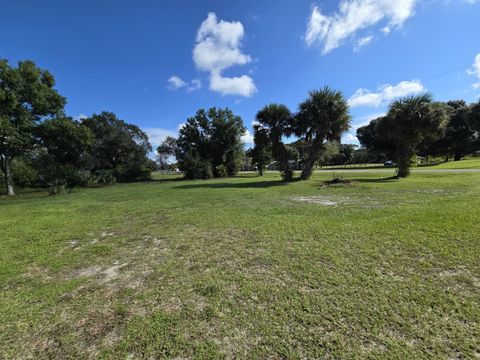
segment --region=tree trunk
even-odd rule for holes
[[[15,195],[14,192],[12,180],[11,165],[11,159],[9,159],[7,155],[3,155],[3,168],[4,176],[5,186],[7,193],[8,196],[12,196]]]
[[[454,161],[460,161],[462,158],[461,154],[455,153],[454,156]]]
[[[410,173],[409,166],[410,159],[410,155],[406,149],[401,148],[397,150],[398,171],[398,177],[404,178],[408,177]]]
[[[301,174],[301,179],[303,180],[307,180],[310,178],[313,171],[313,167],[315,162],[310,156],[305,162],[304,167]]]
[[[285,182],[286,181],[291,181],[293,178],[293,171],[291,167],[288,162],[288,158],[287,160],[283,162],[283,165],[282,176]]]
[[[258,172],[259,176],[263,176],[264,167],[262,163],[261,165],[258,165]]]
[[[309,155],[306,161],[303,169],[301,175],[301,179],[303,180],[307,180],[311,177],[313,170],[314,165],[320,156],[321,144],[316,138],[313,142],[309,152]]]

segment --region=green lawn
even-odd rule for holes
[[[459,161],[455,161],[443,162],[435,165],[427,164],[428,165],[422,164],[418,166],[413,166],[412,169],[415,170],[416,168],[421,169],[480,169],[480,158],[473,158]],[[385,168],[383,164],[350,164],[352,165],[338,166],[323,166],[320,170],[340,170],[344,169],[351,170],[380,169]]]
[[[473,159],[469,159],[458,161],[451,161],[444,163],[442,163],[428,168],[437,169],[480,169],[480,158],[475,158]]]
[[[51,197],[38,192],[0,201],[0,358],[65,359],[81,358],[128,359],[142,358],[357,359],[361,358],[434,359],[463,359],[480,357],[480,174],[441,173],[415,174],[405,180],[380,179],[386,174],[350,173],[351,185],[321,187],[321,182],[332,175],[318,172],[311,181],[283,184],[276,173],[262,178],[248,175],[227,179],[203,181],[179,181],[167,176],[148,183],[118,185],[106,188],[81,189]]]

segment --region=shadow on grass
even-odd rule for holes
[[[384,178],[374,178],[356,179],[352,179],[352,182],[365,183],[383,183],[394,182],[400,179],[396,176],[390,176],[392,177]]]
[[[144,182],[148,183],[153,182],[153,183],[160,182],[160,183],[165,182],[179,182],[189,180],[184,177],[177,177],[173,178],[168,178],[154,179],[150,179]]]
[[[265,181],[247,182],[233,183],[229,182],[211,183],[209,182],[175,186],[176,189],[188,189],[209,188],[215,189],[230,188],[266,188],[270,187],[283,186],[289,184],[289,182],[285,182],[281,180],[274,181]]]

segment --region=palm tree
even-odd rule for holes
[[[348,104],[343,95],[340,91],[336,91],[327,86],[320,90],[309,92],[309,98],[299,105],[299,110],[295,120],[294,131],[296,135],[302,137],[311,144],[308,156],[301,174],[301,179],[306,180],[311,176],[315,162],[319,159],[325,141],[340,141],[341,135],[350,128],[350,117]]]
[[[280,162],[282,174],[282,177],[287,181],[291,180],[293,176],[293,171],[289,165],[287,153],[285,146],[282,141],[282,136],[291,134],[292,115],[289,109],[285,105],[272,103],[272,104],[267,105],[258,112],[256,116],[256,120],[262,128],[268,132],[272,146],[272,154],[275,159]]]
[[[393,102],[390,106],[387,116],[382,120],[386,123],[379,130],[382,137],[393,142],[395,145],[396,156],[398,164],[398,177],[407,177],[409,173],[410,160],[419,146],[423,142],[431,142],[441,134],[448,120],[444,105],[437,103],[432,103],[432,98],[430,94],[425,94],[421,95],[406,97]]]

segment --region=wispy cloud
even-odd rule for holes
[[[145,128],[144,131],[147,134],[148,138],[154,149],[160,145],[167,136],[176,137],[178,136],[178,131],[168,129],[160,128]]]
[[[305,41],[308,46],[318,43],[322,48],[322,53],[326,54],[342,45],[345,40],[360,31],[385,21],[386,25],[381,29],[386,36],[393,29],[401,27],[407,19],[413,16],[415,6],[418,0],[341,0],[338,11],[331,15],[325,15],[318,6],[313,7],[308,23],[305,37]]]
[[[370,36],[363,37],[358,40],[354,48],[355,53],[356,52],[360,50],[360,48],[361,48],[367,45],[373,40],[373,36],[370,35]]]
[[[349,107],[357,107],[361,106],[378,107],[383,105],[397,98],[418,94],[426,91],[426,89],[419,80],[413,80],[411,81],[403,81],[395,85],[384,85],[379,87],[376,92],[372,92],[367,89],[359,89],[352,95],[348,101]]]
[[[188,84],[179,77],[175,75],[174,75],[167,79],[167,88],[170,90],[177,90],[186,86]]]
[[[202,84],[200,79],[195,79],[188,83],[179,77],[175,75],[174,75],[167,79],[167,89],[174,91],[184,88],[189,92],[191,92],[197,90],[201,88]]]

